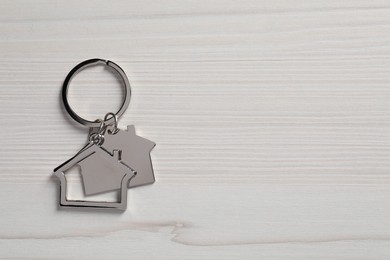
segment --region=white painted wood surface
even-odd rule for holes
[[[359,0],[195,1],[0,1],[0,117],[2,124],[0,162],[0,258],[5,259],[346,259],[390,259],[390,4],[388,0]],[[136,124],[138,133],[158,143],[152,155],[157,181],[155,185],[129,190],[129,209],[124,213],[57,209],[57,181],[51,177],[52,170],[75,153],[85,142],[87,132],[64,113],[60,101],[61,84],[69,70],[79,62],[94,57],[110,59],[122,66],[130,78],[133,94],[131,105],[119,125]],[[79,74],[72,86],[71,102],[80,113],[92,119],[99,117],[119,105],[121,91],[115,78],[99,67]]]

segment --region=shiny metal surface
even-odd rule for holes
[[[78,64],[67,76],[64,83],[62,91],[63,102],[66,110],[74,120],[90,128],[88,144],[70,159],[55,169],[54,174],[60,179],[60,206],[89,207],[126,209],[127,199],[127,188],[153,183],[155,181],[150,153],[155,145],[155,143],[136,135],[134,126],[128,126],[126,131],[118,129],[118,119],[124,112],[128,106],[130,101],[130,86],[127,78],[123,70],[113,62],[100,59],[91,59]],[[73,111],[68,102],[67,95],[70,82],[73,77],[84,68],[99,64],[104,64],[111,67],[120,74],[124,82],[125,94],[121,107],[117,113],[108,112],[103,119],[98,119],[92,122],[84,119],[79,116]],[[88,196],[101,193],[105,193],[114,190],[120,190],[120,202],[73,200],[67,200],[66,195],[67,182],[65,175],[68,170],[77,165],[81,167],[81,174],[83,182],[84,194]]]
[[[121,150],[116,150],[111,153],[107,151],[103,148],[93,143],[90,143],[82,149],[73,157],[55,169],[54,174],[60,179],[60,206],[111,208],[115,208],[125,210],[127,206],[127,189],[128,183],[137,173],[124,163],[121,160]],[[119,202],[91,201],[77,200],[67,200],[66,195],[67,181],[65,175],[66,171],[77,165],[80,165],[84,188],[85,196],[116,190],[120,190],[120,197]]]
[[[70,83],[73,77],[77,75],[79,72],[88,67],[101,64],[108,66],[118,73],[121,77],[123,81],[124,91],[124,98],[121,106],[119,110],[115,114],[119,119],[126,110],[130,102],[131,93],[130,84],[126,75],[122,68],[112,61],[100,59],[96,58],[87,60],[77,65],[70,71],[65,80],[63,84],[62,93],[62,98],[64,106],[66,110],[73,119],[79,123],[88,127],[97,127],[101,124],[98,122],[90,121],[85,119],[81,117],[73,110],[69,104],[68,99],[68,91]],[[115,121],[115,117],[107,118],[106,125],[111,124]]]
[[[111,112],[110,112],[105,115],[104,119],[105,123],[108,119],[110,115],[111,116],[114,118],[114,124],[113,122],[114,127],[113,129],[109,129],[109,134],[115,134],[119,131],[118,126],[118,116],[115,114]]]
[[[129,184],[129,187],[134,187],[154,183],[155,179],[151,160],[150,153],[156,144],[153,142],[137,135],[136,134],[134,125],[129,125],[126,130],[120,130],[119,128],[116,134],[109,134],[114,131],[114,126],[107,126],[107,130],[104,136],[104,140],[101,145],[104,149],[110,152],[117,150],[122,150],[121,158],[124,163],[128,165],[137,172],[137,175],[133,178]],[[90,135],[96,134],[99,130],[99,128],[91,128]]]

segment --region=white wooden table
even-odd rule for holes
[[[390,259],[390,4],[388,0],[363,0],[197,1],[56,1],[2,1],[0,11],[0,108],[1,130],[0,173],[0,259],[322,259]],[[64,112],[60,99],[61,85],[67,73],[79,62],[95,57],[113,60],[125,70],[130,79],[133,94],[130,106],[120,122],[120,128],[134,123],[139,134],[158,143],[152,154],[157,182],[152,185],[129,190],[129,208],[125,213],[58,209],[58,182],[51,174],[54,168],[77,152],[86,141],[87,130],[79,126]],[[72,104],[79,113],[91,119],[98,118],[120,105],[121,89],[115,77],[100,67],[80,73],[73,83],[70,95]]]

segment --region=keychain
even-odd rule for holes
[[[62,98],[65,109],[75,121],[89,128],[89,132],[88,143],[74,156],[53,170],[54,174],[60,179],[60,206],[73,207],[113,208],[125,210],[127,206],[127,189],[129,188],[153,183],[155,180],[150,154],[156,143],[136,135],[134,125],[128,125],[126,130],[118,129],[118,120],[123,114],[129,105],[131,93],[129,81],[125,73],[118,65],[111,61],[99,59],[91,59],[83,62],[74,67],[67,76],[64,82],[62,90]],[[101,64],[108,66],[118,73],[123,81],[124,89],[124,99],[120,108],[117,113],[109,112],[105,115],[103,119],[98,119],[94,121],[89,121],[77,115],[70,106],[68,100],[68,90],[70,82],[75,75],[87,67]],[[81,173],[85,196],[118,190],[119,192],[119,202],[75,200],[70,200],[66,198],[67,182],[65,177],[66,171],[77,165],[81,166]]]

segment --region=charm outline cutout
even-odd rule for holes
[[[82,149],[73,157],[54,169],[54,175],[59,178],[60,182],[60,199],[59,206],[64,207],[79,207],[94,208],[113,209],[126,210],[127,206],[127,198],[128,184],[135,175],[136,177],[136,172],[124,163],[121,160],[120,156],[121,152],[119,151],[114,151],[114,153],[111,153],[101,147],[94,144],[89,144]],[[120,182],[119,202],[96,201],[76,200],[70,200],[66,198],[67,183],[66,176],[65,178],[66,171],[88,158],[95,153],[101,153],[107,156],[109,156],[110,160],[116,160],[114,155],[118,154],[118,159],[117,161],[119,165],[123,169],[127,168],[128,173],[125,173]],[[84,183],[84,176],[83,181]]]

